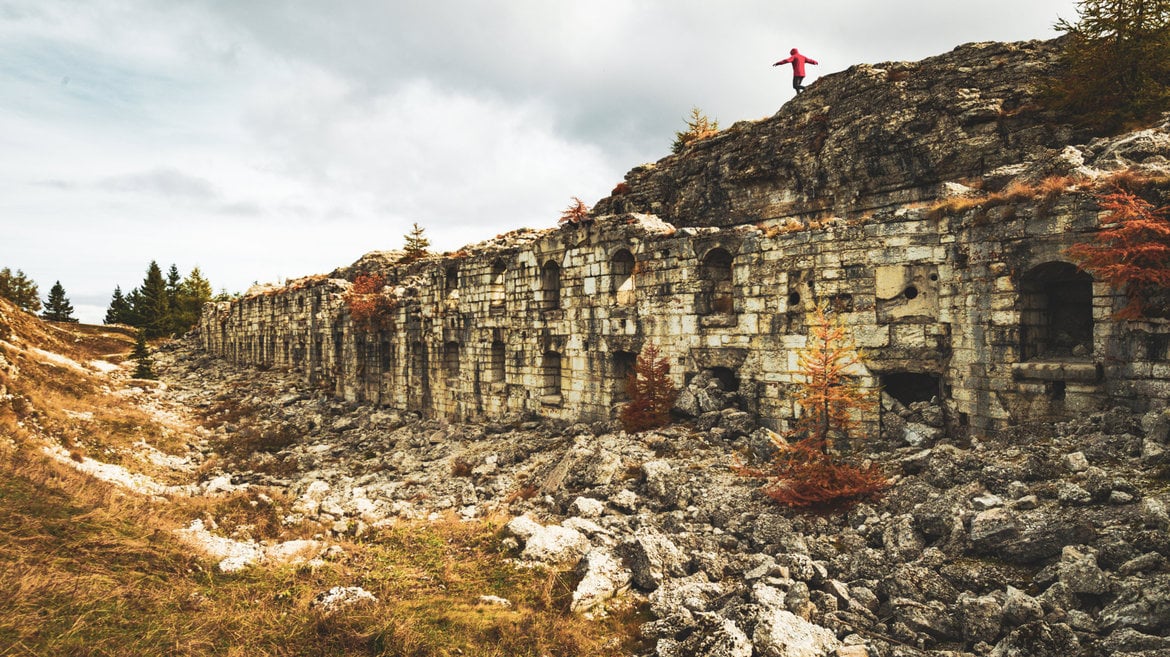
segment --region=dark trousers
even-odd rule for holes
[[[801,93],[804,89],[802,82],[805,76],[794,76],[793,81],[793,87],[797,94]]]

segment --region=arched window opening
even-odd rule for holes
[[[940,378],[938,374],[913,372],[890,372],[880,375],[880,381],[882,390],[902,404],[907,407],[916,402],[929,402],[933,399],[940,396]]]
[[[732,279],[732,255],[724,249],[718,247],[709,251],[705,256],[700,267],[701,294],[698,305],[699,315],[728,315],[734,313],[734,291]]]
[[[561,307],[560,293],[561,289],[560,272],[560,268],[554,261],[550,260],[544,264],[541,271],[542,310],[555,310]]]
[[[490,363],[491,382],[496,383],[506,383],[506,361],[505,344],[500,340],[494,340],[491,345],[490,358]]]
[[[543,392],[545,396],[555,396],[559,397],[562,393],[562,374],[561,355],[553,351],[549,351],[544,354],[543,365]]]
[[[612,292],[616,295],[617,305],[631,305],[635,303],[635,287],[634,272],[635,262],[634,257],[629,250],[621,249],[614,254],[611,260]]]
[[[460,343],[452,341],[445,344],[443,355],[445,372],[450,384],[458,380],[460,372]]]
[[[717,366],[711,368],[710,371],[713,379],[718,381],[720,389],[725,392],[738,392],[740,387],[740,380],[735,370],[727,367]]]
[[[1093,352],[1092,277],[1071,263],[1055,261],[1038,265],[1024,274],[1020,280],[1021,360],[1088,356]]]
[[[498,259],[493,263],[490,280],[490,302],[492,306],[502,306],[505,304],[506,294],[505,284],[506,264],[502,259]]]
[[[612,354],[612,384],[611,397],[613,403],[627,402],[630,398],[628,385],[630,375],[634,373],[635,369],[637,354],[625,351],[617,351]]]
[[[449,302],[457,301],[459,297],[459,266],[454,264],[446,267],[444,279],[444,291],[446,298]]]

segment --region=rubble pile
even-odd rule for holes
[[[1117,408],[1070,421],[951,443],[936,425],[939,404],[918,402],[893,413],[909,426],[937,429],[911,441],[902,435],[861,445],[858,457],[874,459],[895,481],[886,498],[836,516],[802,516],[771,504],[756,491],[762,481],[738,476],[729,468],[736,458],[754,461],[752,445],[768,431],[747,423],[735,429],[727,417],[740,411],[734,396],[714,375],[696,375],[679,398],[693,419],[656,431],[628,436],[612,423],[568,424],[522,417],[481,425],[453,425],[336,400],[280,372],[238,369],[181,345],[158,356],[171,396],[198,409],[230,397],[251,412],[210,432],[208,445],[259,425],[280,425],[294,438],[262,457],[252,471],[208,471],[202,476],[223,486],[276,486],[297,500],[286,523],[314,520],[338,534],[356,535],[379,523],[451,512],[467,518],[506,513],[505,541],[517,559],[575,571],[578,583],[572,604],[578,613],[602,614],[614,600],[645,599],[651,618],[642,631],[656,642],[655,655],[743,656],[980,655],[1170,655],[1170,410],[1137,415]]]

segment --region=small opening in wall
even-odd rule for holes
[[[929,276],[929,280],[933,282],[938,280],[938,274],[936,273],[931,273]]]
[[[562,364],[561,355],[556,352],[550,351],[545,353],[543,363],[544,395],[561,395],[563,386],[562,379]]]
[[[1047,386],[1046,393],[1049,399],[1053,401],[1061,401],[1065,400],[1066,394],[1066,381],[1052,381]]]
[[[710,370],[713,377],[719,381],[721,389],[726,392],[738,392],[740,385],[740,381],[734,370],[724,367],[714,367]]]
[[[919,291],[916,286],[911,285],[905,288],[903,292],[903,296],[907,299],[911,300],[916,298],[919,294]]]
[[[612,361],[612,369],[613,375],[612,386],[612,402],[624,402],[629,400],[628,389],[628,381],[630,374],[634,372],[636,361],[636,354],[624,351],[613,352]]]
[[[911,372],[892,372],[881,375],[880,382],[883,390],[904,405],[908,406],[915,402],[928,402],[939,393],[939,376],[935,374]]]
[[[801,295],[797,292],[793,292],[788,295],[788,306],[796,306],[800,304],[801,300]]]

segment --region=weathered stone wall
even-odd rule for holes
[[[527,411],[568,420],[605,419],[623,398],[624,378],[637,351],[652,341],[669,357],[677,383],[705,369],[722,368],[737,380],[740,394],[765,423],[777,426],[793,417],[798,350],[806,343],[808,312],[816,301],[835,309],[851,329],[866,361],[858,379],[869,389],[881,385],[904,401],[950,399],[951,422],[986,430],[1012,423],[1065,417],[1117,402],[1140,408],[1170,401],[1170,368],[1165,361],[1170,329],[1165,323],[1119,324],[1109,319],[1120,300],[1103,284],[1085,282],[1082,315],[1092,318],[1088,331],[1027,348],[1028,333],[1054,330],[1053,316],[1067,300],[1046,287],[1065,285],[1059,275],[1032,283],[1036,268],[1064,260],[1062,251],[1096,225],[1097,207],[1087,195],[1069,194],[1054,206],[1013,206],[1011,216],[936,218],[923,207],[788,232],[772,226],[676,229],[649,216],[607,216],[587,226],[563,228],[407,266],[357,266],[382,271],[397,287],[398,303],[385,330],[355,330],[343,297],[350,284],[340,279],[312,279],[213,308],[204,315],[201,334],[206,348],[239,362],[296,369],[345,398],[454,418],[490,418]]]
[[[952,427],[988,431],[1014,423],[1061,419],[1117,403],[1141,410],[1170,402],[1170,324],[1164,321],[1116,322],[1111,315],[1123,303],[1114,292],[1068,262],[1064,251],[1096,230],[1099,210],[1092,194],[1072,184],[1123,170],[1170,179],[1170,125],[1075,147],[1061,144],[1072,133],[1031,107],[1037,76],[1053,66],[1053,44],[973,44],[917,65],[861,67],[823,79],[769,120],[741,125],[654,165],[633,170],[620,193],[599,203],[590,224],[543,231],[520,231],[454,253],[400,266],[398,254],[372,253],[351,267],[207,308],[199,331],[205,348],[237,362],[293,369],[344,398],[450,418],[491,418],[526,412],[568,420],[605,420],[624,398],[625,377],[643,346],[654,342],[670,360],[677,383],[711,369],[764,424],[780,427],[794,416],[799,350],[806,342],[810,308],[822,303],[849,324],[866,364],[855,373],[862,385],[907,403],[938,398]],[[358,273],[384,274],[397,304],[377,331],[354,327],[344,297]],[[987,202],[945,212],[936,200],[982,194]]]

